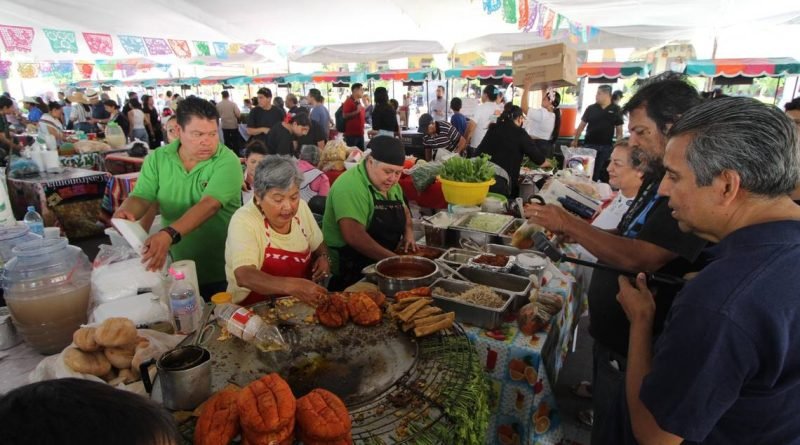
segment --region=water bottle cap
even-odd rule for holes
[[[29,212],[33,212],[35,211],[35,207],[31,205],[30,204],[27,208],[28,213]]]
[[[181,271],[175,271],[173,275],[174,279],[178,280],[182,280],[185,279],[185,274]]]
[[[232,302],[232,296],[230,293],[226,292],[221,292],[214,294],[211,298],[212,303],[216,305],[218,305]]]

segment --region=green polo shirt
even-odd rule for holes
[[[220,202],[222,206],[218,212],[192,232],[182,237],[181,241],[171,247],[170,251],[175,261],[184,260],[194,260],[197,268],[198,282],[202,284],[225,281],[224,254],[228,225],[234,212],[240,207],[243,176],[239,159],[234,153],[223,145],[219,144],[215,154],[209,159],[199,163],[188,173],[178,154],[179,140],[169,144],[156,150],[145,158],[140,175],[130,196],[134,196],[152,202],[158,202],[164,227],[170,225],[204,197],[209,196]]]
[[[368,228],[371,222],[374,209],[374,203],[373,198],[381,200],[386,199],[391,200],[404,201],[403,191],[399,184],[392,186],[385,197],[372,185],[368,177],[364,160],[355,167],[342,174],[332,185],[326,201],[326,206],[323,221],[323,234],[326,245],[333,248],[342,247],[346,245],[339,226],[338,221],[344,218],[351,218]],[[330,250],[331,271],[338,276],[338,252],[334,249]]]

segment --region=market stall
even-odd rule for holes
[[[61,173],[49,173],[27,178],[8,178],[7,183],[12,209],[17,220],[22,220],[28,206],[32,204],[42,216],[46,227],[61,227],[68,238],[81,238],[101,234],[103,229],[96,224],[109,175],[107,173],[76,168],[67,168]]]
[[[577,71],[578,77],[584,77],[588,78],[590,82],[605,83],[612,83],[615,79],[624,78],[622,79],[633,77],[646,78],[649,74],[648,65],[643,62],[587,62],[579,65]]]

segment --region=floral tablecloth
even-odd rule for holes
[[[65,156],[59,156],[60,163],[64,167],[68,167],[99,171],[104,171],[103,153],[95,152],[93,153],[82,153]]]
[[[583,306],[582,295],[574,275],[575,269],[572,265],[564,264],[559,268],[569,276],[569,281],[559,281],[541,289],[542,292],[558,295],[564,300],[564,308],[552,321],[548,330],[540,332],[531,337],[519,331],[515,320],[509,320],[496,330],[488,331],[472,326],[465,326],[466,333],[475,346],[479,357],[489,378],[491,387],[490,404],[493,415],[490,420],[487,437],[487,445],[547,445],[560,443],[563,439],[560,413],[557,407],[553,387],[571,346],[572,333]]]

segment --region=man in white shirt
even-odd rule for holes
[[[442,121],[446,120],[446,113],[447,105],[446,101],[444,97],[445,93],[445,88],[441,85],[436,88],[436,99],[431,102],[430,109],[430,113],[433,117],[435,121]]]
[[[225,145],[232,150],[239,156],[243,141],[239,131],[239,126],[240,110],[236,103],[230,100],[228,91],[223,90],[222,95],[222,99],[216,106],[218,112],[220,116],[221,124]]]

